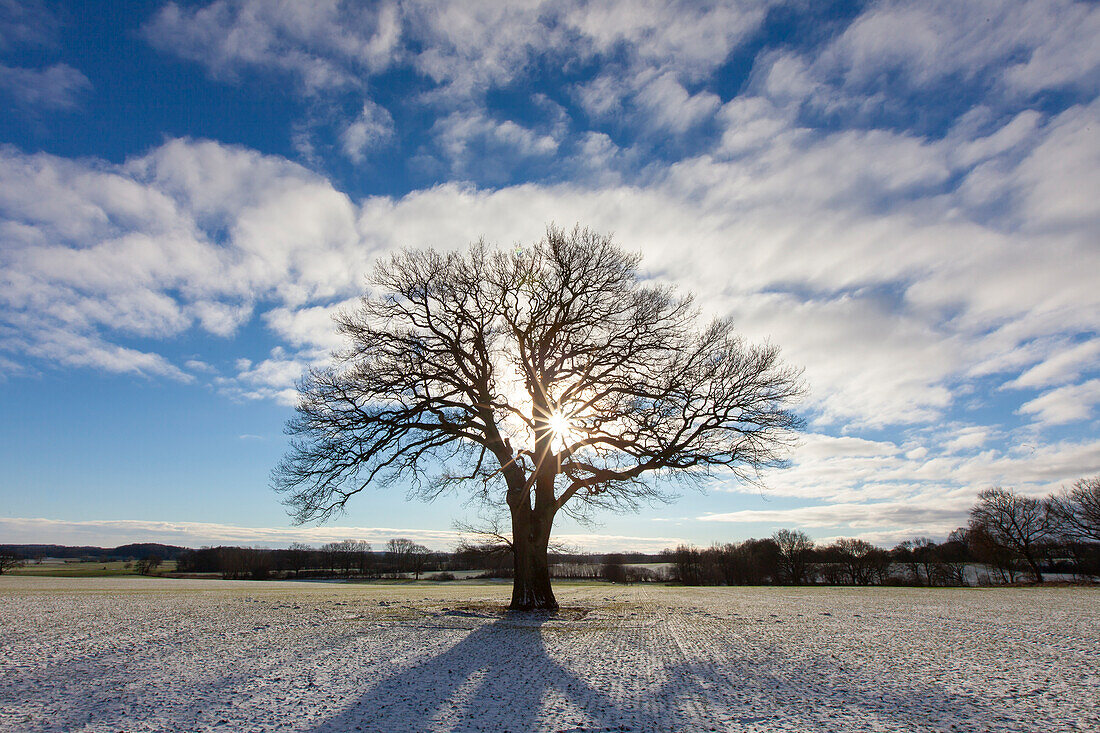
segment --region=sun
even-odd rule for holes
[[[567,416],[558,412],[554,412],[549,416],[548,423],[549,428],[554,435],[564,443],[569,444],[574,438],[574,434],[571,421]]]

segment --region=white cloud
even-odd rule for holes
[[[264,315],[264,322],[284,341],[293,346],[305,349],[312,349],[319,353],[325,353],[341,349],[345,344],[342,336],[336,331],[333,319],[336,313],[353,307],[358,304],[359,298],[355,297],[330,305],[296,308],[276,308],[269,311]]]
[[[132,374],[140,376],[159,376],[189,383],[193,378],[160,355],[120,346],[91,337],[54,330],[45,330],[37,333],[34,341],[27,344],[24,349],[28,355],[72,367],[88,367],[112,373]]]
[[[815,529],[845,526],[857,529],[875,528],[903,523],[912,525],[953,529],[964,523],[973,500],[960,500],[948,505],[934,507],[914,505],[907,502],[845,503],[777,510],[749,510],[727,513],[698,516],[699,521],[742,523],[765,523],[790,527],[802,527]]]
[[[392,117],[386,109],[370,101],[366,101],[358,117],[346,127],[341,135],[341,142],[344,153],[355,162],[362,162],[369,151],[382,147],[394,137],[394,125]]]
[[[20,104],[28,107],[57,110],[71,109],[78,106],[82,96],[92,88],[90,80],[80,71],[62,62],[41,69],[12,67],[0,63],[0,91],[5,92]]]
[[[681,134],[712,117],[721,105],[721,100],[716,94],[703,91],[691,94],[670,74],[666,73],[644,82],[638,91],[635,99],[638,105],[646,110],[650,126],[657,131],[665,130]]]
[[[238,545],[260,547],[285,547],[294,542],[302,542],[316,546],[328,542],[352,539],[369,541],[376,550],[382,550],[390,538],[405,537],[439,551],[452,551],[463,537],[460,531],[416,528],[340,526],[248,527],[218,523],[133,520],[62,520],[38,518],[0,518],[0,533],[8,544],[60,544],[110,547],[139,542],[154,542],[191,547],[215,545]],[[598,552],[629,550],[656,552],[683,542],[678,538],[573,533],[554,535],[554,540],[585,551]]]
[[[201,8],[184,8],[172,2],[166,4],[143,28],[144,36],[156,47],[205,65],[216,75],[233,79],[244,69],[273,69],[293,75],[307,93],[316,93],[329,88],[360,85],[360,75],[384,70],[395,60],[401,33],[401,24],[394,6],[387,3],[370,6],[343,6],[336,2],[299,3],[271,3],[258,0],[219,0]]]
[[[901,0],[872,4],[822,53],[818,65],[829,72],[841,72],[849,85],[860,87],[881,85],[894,73],[915,87],[931,86],[957,74],[965,80],[997,67],[1001,83],[1010,90],[1028,93],[1077,85],[1095,89],[1100,56],[1093,41],[1100,24],[1100,13],[1094,5],[1066,0],[977,0],[957,4],[948,0],[914,3]]]
[[[948,438],[943,444],[942,448],[945,453],[951,454],[972,451],[982,447],[989,441],[991,432],[990,428],[982,426],[966,426],[953,432],[944,428],[942,437]]]
[[[1074,380],[1086,369],[1094,368],[1100,360],[1100,337],[1075,344],[1059,344],[1058,350],[1022,373],[1016,378],[1004,384],[1003,388],[1021,389],[1051,386]]]
[[[642,3],[630,0],[592,4],[578,1],[521,3],[406,0],[364,8],[356,5],[330,2],[293,5],[246,0],[218,0],[198,9],[167,3],[144,28],[144,36],[157,48],[204,65],[216,78],[237,79],[245,72],[275,72],[293,77],[305,94],[316,97],[350,92],[365,94],[372,77],[397,65],[414,70],[433,84],[419,100],[454,110],[483,110],[486,92],[515,83],[540,64],[600,61],[618,66],[618,75],[633,82],[580,93],[585,105],[596,114],[629,101],[638,121],[681,133],[717,110],[719,99],[707,91],[688,93],[685,87],[704,79],[759,28],[772,2],[708,2]],[[353,159],[363,151],[359,142],[373,125],[349,121],[340,142]]]
[[[458,175],[476,174],[484,178],[499,180],[505,179],[515,165],[525,159],[549,157],[558,151],[558,143],[552,134],[542,134],[508,120],[500,121],[489,118],[479,111],[467,113],[456,112],[436,120],[430,132],[434,143],[448,160],[451,170]]]
[[[315,356],[312,360],[301,354],[289,355],[280,346],[273,350],[269,358],[254,364],[246,359],[239,360],[237,365],[238,373],[234,378],[215,378],[215,383],[223,393],[239,399],[254,400],[272,399],[285,406],[292,407],[298,403],[299,396],[296,385],[311,367],[324,362],[324,357]]]
[[[710,488],[717,491],[814,502],[816,506],[725,512],[698,518],[703,521],[721,521],[826,530],[837,535],[902,539],[920,534],[944,534],[964,524],[980,490],[994,486],[1005,486],[1029,496],[1044,496],[1081,477],[1093,474],[1100,463],[1100,440],[1025,443],[1019,435],[1004,439],[985,426],[947,426],[921,428],[903,442],[811,433],[804,436],[791,455],[792,467],[770,472],[763,477],[764,489],[716,476]]]
[[[52,47],[56,45],[56,36],[58,21],[48,5],[42,0],[8,0],[0,4],[0,50],[6,51],[21,47]]]
[[[1100,331],[1100,297],[1089,274],[1100,268],[1083,213],[1063,222],[1058,234],[1027,223],[1005,231],[968,219],[937,189],[952,172],[951,151],[965,146],[957,139],[936,143],[882,131],[809,134],[764,101],[745,100],[727,117],[732,127],[749,109],[753,121],[766,120],[772,131],[733,157],[702,156],[672,166],[645,186],[521,185],[493,191],[447,185],[406,195],[354,203],[319,176],[279,158],[216,143],[174,140],[119,167],[8,151],[0,178],[0,211],[6,216],[4,295],[8,308],[42,313],[70,332],[108,336],[112,330],[165,338],[197,324],[214,334],[230,334],[250,317],[257,298],[273,299],[267,325],[297,348],[331,349],[330,331],[307,340],[293,321],[356,294],[374,254],[400,246],[461,247],[481,234],[501,243],[538,238],[546,221],[578,222],[618,234],[620,243],[644,251],[648,275],[698,293],[707,312],[733,313],[750,338],[774,337],[792,362],[805,366],[818,419],[840,425],[884,426],[932,420],[952,406],[958,383],[993,372],[1026,369],[1043,355],[1037,340],[1069,342],[1071,335]],[[460,162],[474,139],[510,146],[518,153],[552,152],[555,141],[534,131],[477,116],[443,118],[440,137]],[[1062,175],[1056,165],[1037,165],[1053,140],[1060,157],[1092,149],[1076,131],[1090,107],[1038,124],[1029,154],[1015,157],[1034,182]]]
[[[117,167],[96,161],[76,162],[44,154],[27,155],[10,148],[0,149],[0,232],[4,245],[0,252],[0,320],[22,335],[12,342],[67,364],[177,376],[183,374],[160,357],[109,346],[116,333],[163,339],[197,326],[217,336],[230,336],[252,316],[254,299],[264,298],[292,306],[356,293],[371,253],[361,245],[356,206],[324,180],[289,161],[211,142],[175,140]]]
[[[1100,403],[1100,379],[1093,379],[1080,384],[1064,386],[1045,392],[1040,396],[1021,405],[1018,412],[1027,415],[1033,415],[1036,422],[1044,426],[1058,425],[1089,420],[1094,412],[1094,407]]]

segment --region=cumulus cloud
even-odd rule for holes
[[[275,347],[268,358],[254,364],[245,358],[237,361],[237,374],[233,377],[219,377],[213,380],[223,393],[238,399],[249,400],[271,399],[287,407],[294,407],[298,401],[297,384],[308,371],[311,365],[320,365],[325,360],[316,358],[312,362],[300,354],[289,354],[281,347]]]
[[[354,204],[326,181],[288,161],[213,142],[173,140],[145,155],[115,166],[92,162],[79,163],[44,154],[27,155],[10,148],[0,150],[0,234],[3,238],[0,315],[28,350],[72,364],[84,364],[116,371],[174,374],[162,357],[150,356],[134,369],[120,355],[136,356],[132,349],[90,349],[87,344],[108,344],[116,334],[163,339],[196,327],[219,336],[230,336],[252,316],[253,300],[262,296],[290,306],[355,293],[370,253],[361,248]]]
[[[0,174],[0,209],[6,216],[5,299],[15,311],[34,309],[77,333],[119,331],[163,338],[197,325],[215,334],[230,334],[250,316],[256,297],[275,299],[268,325],[301,349],[305,340],[291,335],[291,322],[355,295],[373,254],[401,246],[462,246],[480,234],[500,243],[535,238],[548,220],[585,222],[643,251],[649,276],[695,291],[708,311],[734,314],[752,338],[774,337],[793,362],[805,365],[818,418],[826,423],[877,426],[932,420],[953,405],[953,385],[983,360],[995,369],[1031,368],[1043,355],[1030,346],[1039,337],[1070,344],[1069,334],[1100,331],[1100,297],[1087,274],[1100,264],[1081,226],[1044,236],[1041,261],[1029,227],[1004,231],[958,216],[936,188],[950,173],[947,146],[886,132],[811,134],[788,121],[750,157],[702,156],[673,166],[646,186],[523,185],[491,190],[446,185],[405,195],[353,202],[324,179],[286,160],[212,142],[176,140],[115,168],[7,150],[5,173]],[[474,132],[534,154],[554,146],[531,131],[478,117],[440,122],[458,161]],[[1063,139],[1059,119],[1043,125],[1021,167],[1043,157],[1047,139]],[[929,191],[929,195],[894,197],[892,191]],[[1042,176],[1064,175],[1047,165]]]
[[[1026,443],[1021,436],[994,435],[988,426],[947,425],[913,431],[902,440],[879,440],[814,433],[806,434],[791,454],[791,467],[765,474],[762,489],[716,475],[710,489],[813,504],[792,508],[749,510],[708,515],[699,519],[714,522],[763,523],[778,527],[826,528],[837,535],[862,536],[868,532],[884,531],[900,538],[936,532],[942,535],[964,524],[979,491],[992,486],[1007,486],[1030,496],[1044,496],[1094,471],[1100,463],[1100,441],[1090,440]]]
[[[20,47],[53,47],[56,43],[57,19],[47,4],[41,0],[4,0],[0,6],[0,51],[7,51]]]
[[[525,159],[545,158],[558,152],[558,142],[552,134],[543,134],[508,120],[493,120],[478,110],[470,113],[456,112],[436,121],[431,130],[433,140],[447,160],[452,171],[459,176],[475,174],[480,178],[491,180],[506,180],[513,167]]]

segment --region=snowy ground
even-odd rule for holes
[[[612,587],[559,584],[560,616],[508,616],[496,610],[507,597],[508,585],[409,586],[125,579],[64,579],[0,576],[0,730],[33,733],[49,731],[468,731],[923,731],[1100,731],[1100,591],[1091,589],[841,589]]]

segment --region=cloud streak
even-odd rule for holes
[[[317,545],[347,539],[366,540],[380,551],[391,538],[406,537],[437,551],[452,551],[464,535],[456,530],[431,530],[420,528],[337,526],[299,527],[247,527],[221,523],[132,520],[59,520],[53,519],[0,517],[0,531],[5,543],[61,544],[112,547],[130,543],[153,542],[191,547],[226,545],[265,547],[285,547],[295,542]],[[683,541],[674,537],[648,537],[617,535],[565,533],[555,535],[555,541],[590,552],[630,550],[655,552]]]

